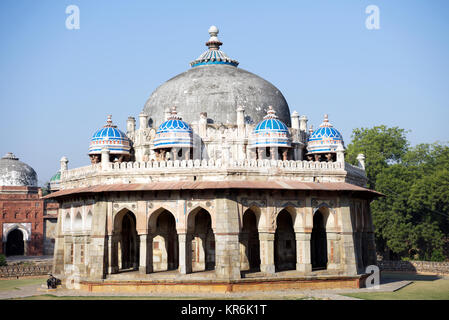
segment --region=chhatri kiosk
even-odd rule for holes
[[[134,117],[128,117],[126,133],[117,128],[109,115],[105,125],[93,134],[88,153],[91,163],[84,167],[68,169],[68,159],[62,157],[58,191],[48,195],[60,203],[54,259],[54,274],[64,279],[78,279],[83,289],[94,291],[123,290],[152,291],[206,290],[225,291],[271,288],[357,287],[362,285],[366,267],[376,263],[375,245],[369,203],[380,194],[365,188],[367,181],[363,155],[359,155],[359,166],[346,164],[343,137],[330,123],[327,115],[316,130],[309,129],[306,116],[291,111],[281,92],[268,81],[238,67],[239,63],[221,51],[217,28],[212,25],[206,51],[191,63],[191,68],[164,83],[153,92],[138,117],[138,129]]]

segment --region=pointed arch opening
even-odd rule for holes
[[[276,271],[295,270],[296,268],[296,245],[295,234],[293,224],[293,220],[288,210],[284,209],[278,214],[276,221],[276,228],[274,244],[274,257],[275,267]]]
[[[242,227],[241,231],[239,235],[240,249],[240,262],[242,271],[260,271],[260,252],[259,237],[257,219],[256,213],[250,208],[245,211],[242,218]]]
[[[65,215],[65,217],[63,221],[63,227],[64,231],[70,231],[71,229],[71,220],[70,213],[67,212]]]
[[[75,216],[74,223],[73,227],[74,231],[81,231],[82,229],[83,224],[82,221],[82,217],[80,212],[77,212]]]
[[[122,271],[132,269],[136,270],[139,265],[139,240],[136,228],[136,216],[130,211],[125,209],[116,215],[114,223],[114,233],[117,239],[116,249],[118,269]]]
[[[92,213],[89,209],[89,211],[86,217],[85,224],[85,229],[87,230],[91,230],[92,228]]]
[[[215,270],[215,236],[212,227],[212,221],[210,213],[206,210],[200,207],[190,213],[188,219],[188,230],[190,240],[191,238],[192,258],[192,270],[193,272],[209,270]]]
[[[323,214],[323,208],[321,208],[315,212],[313,218],[313,225],[311,237],[311,254],[312,270],[323,270],[327,268],[328,258],[327,240],[326,225],[326,220],[327,214]]]
[[[152,226],[154,230],[153,237],[153,271],[165,271],[177,269],[179,264],[178,243],[178,236],[176,228],[176,221],[174,216],[169,210],[162,209],[161,211],[156,213],[158,217],[153,217],[155,224]]]

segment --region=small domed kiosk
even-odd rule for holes
[[[253,130],[250,140],[250,147],[257,150],[256,154],[258,159],[267,159],[279,160],[277,159],[287,160],[288,152],[291,147],[291,140],[289,131],[286,125],[280,120],[278,118],[272,106],[268,106],[267,114],[264,118]]]
[[[131,158],[131,148],[130,141],[126,134],[117,128],[117,126],[112,123],[112,116],[109,114],[106,125],[102,128],[96,131],[92,136],[88,153],[93,164],[101,162],[102,150],[108,150],[109,152],[110,162],[118,162],[129,161]]]
[[[327,113],[324,116],[324,120],[318,129],[312,131],[308,139],[307,150],[308,151],[307,156],[309,160],[322,161],[327,161],[329,162],[336,161],[336,157],[337,149],[344,148],[343,138],[339,131],[333,127],[333,125],[329,122]]]

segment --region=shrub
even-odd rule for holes
[[[6,258],[5,255],[1,254],[0,255],[0,266],[6,266],[7,264]]]
[[[430,260],[432,261],[441,262],[445,261],[445,257],[442,249],[434,249],[432,253],[431,259]]]

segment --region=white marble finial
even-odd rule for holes
[[[219,31],[219,30],[216,26],[212,25],[209,29],[208,31],[211,37],[216,36],[218,35]]]
[[[208,46],[210,50],[218,50],[222,44],[217,37],[217,36],[219,32],[218,28],[215,26],[211,26],[208,31],[210,35],[208,42],[206,42],[206,46]]]

